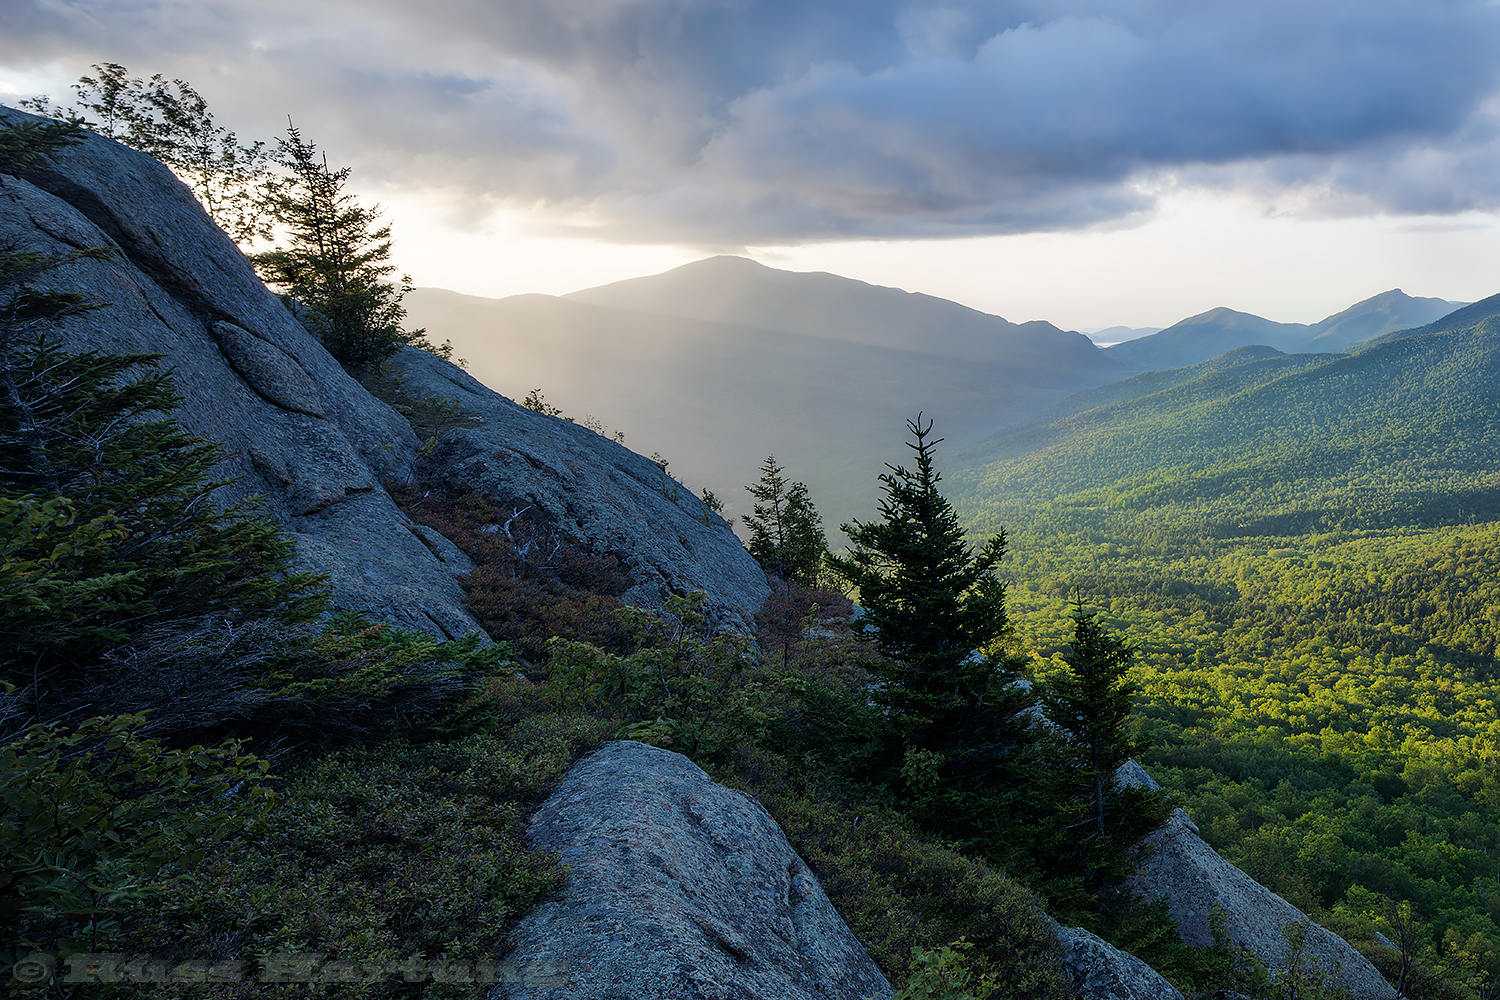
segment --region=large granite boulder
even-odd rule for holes
[[[294,543],[299,566],[328,574],[336,606],[439,636],[454,637],[479,630],[455,578],[472,567],[444,538],[411,522],[386,493],[385,483],[411,481],[422,445],[406,420],[348,376],[259,279],[237,246],[213,224],[189,190],[162,163],[115,142],[93,135],[18,176],[0,175],[0,245],[61,256],[85,248],[108,247],[117,251],[113,261],[80,259],[49,275],[48,284],[110,305],[67,322],[59,341],[68,350],[163,354],[184,400],[175,417],[187,431],[225,446],[213,477],[232,481],[216,497],[225,505],[256,495]],[[699,516],[702,504],[679,486],[650,489],[656,465],[580,427],[523,410],[436,358],[411,350],[407,367],[426,385],[484,417],[482,425],[446,439],[428,471],[454,485],[474,485],[547,503],[583,546],[619,555],[636,578],[630,599],[659,606],[666,593],[705,589],[727,622],[744,624],[766,593],[763,579],[722,518]],[[22,112],[0,107],[0,117],[11,124],[35,119]]]
[[[1085,929],[1057,926],[1057,935],[1062,951],[1063,967],[1082,1000],[1183,1000],[1181,992],[1162,976],[1143,961],[1117,948]]]
[[[530,823],[533,845],[559,853],[570,871],[564,890],[528,914],[512,934],[514,947],[489,1000],[698,1000],[744,998],[787,1000],[861,1000],[891,996],[889,985],[834,910],[823,891],[769,814],[750,796],[713,783],[704,772],[681,755],[633,742],[614,742],[575,764]]]
[[[424,351],[408,348],[392,363],[409,395],[453,401],[472,425],[448,430],[427,448],[418,463],[422,479],[455,488],[477,490],[518,509],[535,505],[557,529],[596,552],[618,555],[633,580],[623,599],[641,606],[661,607],[669,594],[700,590],[709,594],[709,608],[721,626],[745,630],[769,592],[763,571],[744,549],[729,523],[652,461],[584,426],[529,410],[492,391],[457,366]]]
[[[1146,899],[1165,898],[1186,944],[1203,947],[1213,943],[1210,921],[1215,910],[1222,912],[1230,944],[1252,951],[1274,974],[1287,968],[1291,957],[1286,928],[1305,926],[1301,959],[1323,974],[1333,973],[1333,983],[1360,1000],[1390,1000],[1396,993],[1374,966],[1344,939],[1308,919],[1305,914],[1219,856],[1199,835],[1198,828],[1182,809],[1176,809],[1166,825],[1146,839],[1151,851],[1130,884]],[[1136,762],[1130,761],[1115,776],[1123,784],[1160,787]]]

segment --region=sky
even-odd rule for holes
[[[1070,329],[1162,325],[1222,304],[1280,321],[1312,322],[1387,288],[1467,302],[1500,290],[1500,7],[1494,0],[950,0],[149,0],[8,0],[0,6],[0,103],[44,94],[66,106],[71,82],[101,62],[190,82],[220,121],[246,138],[274,139],[291,115],[304,135],[352,170],[350,187],[394,224],[395,262],[419,284],[487,296],[563,292],[667,269],[713,253],[738,253],[789,270],[821,270],[946,297],[1019,321],[1044,318]]]

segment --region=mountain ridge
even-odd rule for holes
[[[1150,373],[1149,391],[1084,408],[1101,391],[1089,390],[1054,407],[1055,419],[1006,431],[962,453],[952,479],[962,484],[970,510],[984,510],[987,496],[1014,505],[1096,505],[1142,511],[1155,507],[1197,512],[1211,524],[1239,523],[1248,512],[1269,505],[1290,516],[1399,520],[1439,523],[1453,515],[1500,515],[1487,493],[1500,478],[1492,460],[1500,450],[1494,383],[1500,382],[1500,314],[1459,329],[1401,338],[1351,355],[1287,355],[1240,349],[1238,361],[1223,358],[1174,373]]]
[[[1111,346],[1105,350],[1134,373],[1151,370],[1166,370],[1188,366],[1220,355],[1235,348],[1255,344],[1273,347],[1286,353],[1345,350],[1384,333],[1427,325],[1466,305],[1441,299],[1410,297],[1398,288],[1381,292],[1312,324],[1280,323],[1222,306],[1185,318],[1155,334]]]
[[[536,387],[574,418],[594,418],[628,434],[633,445],[665,455],[694,488],[711,488],[727,505],[731,517],[747,507],[742,488],[767,454],[774,454],[792,478],[808,483],[815,502],[833,523],[874,513],[877,474],[898,450],[902,425],[920,409],[937,418],[939,433],[959,449],[978,445],[999,433],[1026,425],[1076,392],[1095,389],[1118,400],[1145,392],[1148,383],[1129,381],[1143,370],[1173,371],[1182,365],[1141,361],[1171,351],[1174,336],[1200,354],[1221,343],[1224,349],[1193,359],[1195,364],[1252,343],[1291,353],[1336,351],[1370,331],[1449,309],[1446,300],[1412,298],[1397,288],[1374,295],[1314,324],[1282,324],[1219,306],[1165,330],[1102,350],[1086,336],[1037,319],[1019,324],[946,299],[821,272],[786,272],[743,257],[718,255],[665,271],[553,296],[527,294],[495,299],[419,287],[407,299],[410,320],[451,341],[483,381],[519,399]],[[716,428],[716,442],[707,447],[697,429],[705,423]]]
[[[834,522],[874,512],[876,480],[906,420],[921,410],[938,413],[942,433],[953,441],[972,441],[1087,386],[1113,381],[1124,372],[1085,337],[1039,321],[1019,325],[953,302],[829,275],[803,275],[772,269],[742,258],[712,258],[664,273],[561,296],[521,295],[496,300],[419,287],[408,296],[409,320],[452,342],[480,380],[518,399],[540,387],[550,403],[579,419],[591,416],[625,432],[633,446],[665,455],[695,488],[709,487],[725,501],[729,515],[748,509],[743,490],[767,454],[774,454],[793,479],[807,482],[815,502]],[[696,299],[676,297],[677,287],[690,288]],[[701,432],[705,423],[716,430],[710,443]],[[703,277],[729,276],[718,284]]]
[[[936,319],[945,319],[951,326],[941,329],[942,341],[923,340],[928,351],[967,358],[998,345],[985,337],[1006,336],[1006,346],[1014,350],[1022,342],[1050,338],[1065,342],[1082,357],[1092,357],[1096,349],[1086,336],[1039,319],[1019,323],[937,296],[869,283],[826,272],[795,272],[772,268],[744,257],[722,255],[689,263],[656,275],[638,277],[568,293],[559,298],[694,320],[728,323],[879,346],[910,347],[916,329],[927,335]],[[858,335],[848,327],[852,312],[859,319]]]

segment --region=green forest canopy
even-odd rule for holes
[[[1472,325],[1396,339],[1351,356],[1285,355],[1251,347],[1177,372],[1153,373],[1074,397],[1017,431],[963,454],[950,481],[967,526],[977,539],[1004,525],[1011,538],[1011,614],[1040,675],[1059,670],[1069,632],[1066,600],[1075,587],[1107,610],[1105,619],[1140,646],[1131,677],[1139,687],[1137,719],[1158,738],[1145,763],[1190,812],[1210,844],[1253,876],[1338,929],[1355,934],[1396,901],[1411,900],[1432,962],[1473,986],[1500,974],[1500,669],[1500,399],[1500,318],[1468,319]]]

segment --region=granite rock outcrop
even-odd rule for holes
[[[528,914],[512,934],[513,949],[489,1000],[706,1000],[733,997],[760,997],[781,1000],[876,1000],[892,995],[886,980],[835,912],[826,895],[765,809],[753,797],[717,784],[684,756],[636,742],[611,742],[573,766],[531,821],[529,837],[534,846],[558,852],[570,870],[566,888]]]
[[[1274,974],[1285,970],[1294,958],[1309,964],[1358,1000],[1391,1000],[1396,993],[1374,966],[1343,938],[1310,920],[1306,915],[1217,854],[1201,837],[1197,827],[1182,809],[1176,809],[1166,824],[1146,839],[1150,852],[1131,882],[1132,888],[1146,899],[1165,899],[1186,943],[1202,948],[1213,944],[1211,921],[1216,911],[1221,914],[1230,944],[1251,951]],[[1123,784],[1160,787],[1136,762],[1130,761],[1115,776]],[[1300,956],[1293,956],[1286,930],[1305,926]]]
[[[1082,1000],[1182,1000],[1181,992],[1145,962],[1115,947],[1091,932],[1080,928],[1057,926],[1057,935],[1062,951],[1062,966]]]
[[[68,321],[57,341],[67,350],[163,355],[183,402],[174,415],[185,431],[223,445],[222,459],[210,475],[230,482],[215,497],[223,506],[256,496],[294,543],[299,567],[328,574],[335,606],[446,638],[479,631],[455,578],[473,567],[446,539],[414,524],[396,505],[384,486],[413,480],[422,446],[407,420],[349,376],[260,280],[239,248],[211,221],[189,190],[161,162],[110,140],[87,133],[85,140],[16,175],[0,175],[0,244],[64,258],[84,249],[110,247],[114,259],[78,258],[49,275],[48,284],[108,305]],[[547,507],[581,547],[617,555],[633,573],[632,602],[660,606],[667,594],[702,589],[725,624],[747,623],[766,593],[765,580],[726,524],[678,484],[664,485],[657,465],[584,428],[516,406],[439,359],[413,350],[406,365],[426,388],[464,397],[464,406],[483,420],[436,443],[423,460],[423,472],[457,488],[496,488],[508,499],[531,498]],[[36,119],[22,112],[0,107],[0,119],[13,124]]]
[[[554,528],[597,552],[617,555],[633,582],[623,599],[636,605],[661,607],[666,596],[700,590],[710,595],[709,610],[719,626],[746,630],[769,592],[763,571],[745,551],[729,523],[651,460],[584,426],[531,411],[490,390],[460,368],[428,352],[407,348],[391,363],[408,395],[445,400],[464,414],[468,426],[453,427],[434,439],[417,462],[422,481],[457,489],[476,490],[519,509],[534,505]]]

